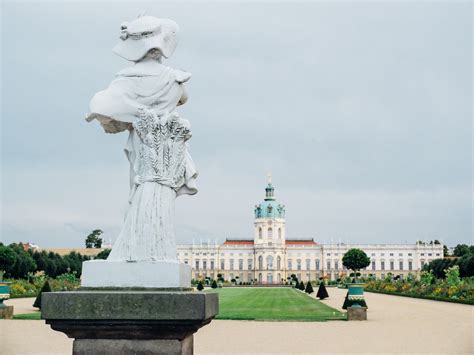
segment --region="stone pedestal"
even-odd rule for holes
[[[12,306],[7,306],[3,304],[0,304],[0,319],[12,319],[13,317],[13,313],[14,307]]]
[[[44,293],[42,297],[42,318],[55,330],[63,332],[69,337],[75,339],[72,354],[193,354],[193,334],[201,327],[211,322],[218,312],[218,295],[214,293],[206,293],[187,291],[166,291],[156,290],[138,291],[132,290],[116,291],[84,291]]]
[[[191,266],[183,263],[166,261],[133,262],[121,261],[97,260],[83,262],[81,285],[84,287],[100,287],[129,288],[133,287],[156,288],[178,288],[189,287],[191,283]]]
[[[367,307],[356,306],[352,306],[347,308],[347,319],[348,321],[359,320],[367,320]]]

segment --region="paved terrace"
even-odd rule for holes
[[[474,354],[474,306],[367,293],[366,298],[369,307],[368,322],[346,322],[342,321],[320,322],[264,322],[242,321],[215,321],[200,330],[195,336],[195,354],[305,354],[328,353],[414,353],[437,354]],[[0,320],[0,353],[5,355],[40,354],[71,354],[72,340],[67,338],[64,334],[53,331],[42,321],[10,320]],[[330,298],[322,302],[338,309],[342,305],[346,290],[328,288]],[[34,299],[8,300],[9,305],[14,305],[17,313],[29,313]]]

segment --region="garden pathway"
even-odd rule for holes
[[[4,304],[9,305],[13,305],[14,307],[14,314],[20,314],[31,313],[38,310],[39,309],[32,306],[35,301],[36,297],[31,297],[33,298],[25,298],[11,299],[4,301]]]
[[[474,354],[473,336],[474,306],[377,294],[367,293],[366,298],[369,308],[368,321],[360,322],[333,321],[327,322],[265,322],[243,321],[215,321],[198,331],[195,337],[195,354],[306,354],[329,353],[408,353],[441,354]],[[51,330],[43,321],[11,320],[1,320],[0,325],[0,353],[5,355],[42,354],[71,354],[72,341],[62,334]],[[338,309],[342,305],[346,290],[328,288],[329,298],[323,302]],[[20,300],[10,300],[10,305]]]

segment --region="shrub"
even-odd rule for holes
[[[421,283],[425,285],[429,285],[433,283],[435,280],[434,275],[430,272],[432,271],[423,271],[422,270],[420,280],[421,278]]]
[[[308,281],[306,287],[305,292],[309,294],[313,293],[314,291],[312,285],[310,281]]]
[[[301,281],[298,288],[300,289],[298,290],[304,291],[305,290],[305,286],[303,281]]]
[[[211,287],[214,289],[216,289],[218,286],[216,280],[213,280]]]
[[[321,282],[316,296],[321,300],[329,297],[328,293],[327,292],[326,288],[324,284],[324,282]]]
[[[459,267],[460,266],[456,265],[445,270],[446,277],[446,281],[449,287],[453,286],[458,287],[461,283],[460,275],[459,271]]]
[[[294,288],[299,289],[299,284],[298,280],[296,280],[294,286]]]
[[[48,280],[46,280],[37,297],[34,302],[33,307],[37,307],[37,308],[41,309],[41,303],[42,293],[45,292],[51,292],[51,288],[49,283]]]
[[[202,291],[204,288],[202,281],[199,281],[198,285],[197,286],[197,290]]]

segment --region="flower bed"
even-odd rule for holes
[[[436,279],[431,272],[422,272],[420,281],[411,276],[404,280],[399,279],[395,280],[389,275],[383,280],[367,280],[365,290],[369,292],[373,292],[403,296],[435,300],[469,304],[474,304],[474,277],[461,279],[459,276],[459,266],[454,266],[446,270],[446,279]]]
[[[374,290],[364,290],[367,292],[390,295],[406,297],[424,299],[448,302],[465,304],[474,305],[474,300],[456,299],[443,297],[429,296],[424,296],[411,294],[407,294],[399,292],[378,291]]]
[[[29,280],[23,279],[11,279],[6,281],[13,282],[10,285],[10,297],[13,298],[36,297],[40,290],[46,280],[44,273],[38,272],[33,275],[29,275]],[[80,285],[80,281],[75,274],[63,274],[54,279],[48,279],[51,287],[53,291],[68,291],[77,289]]]

